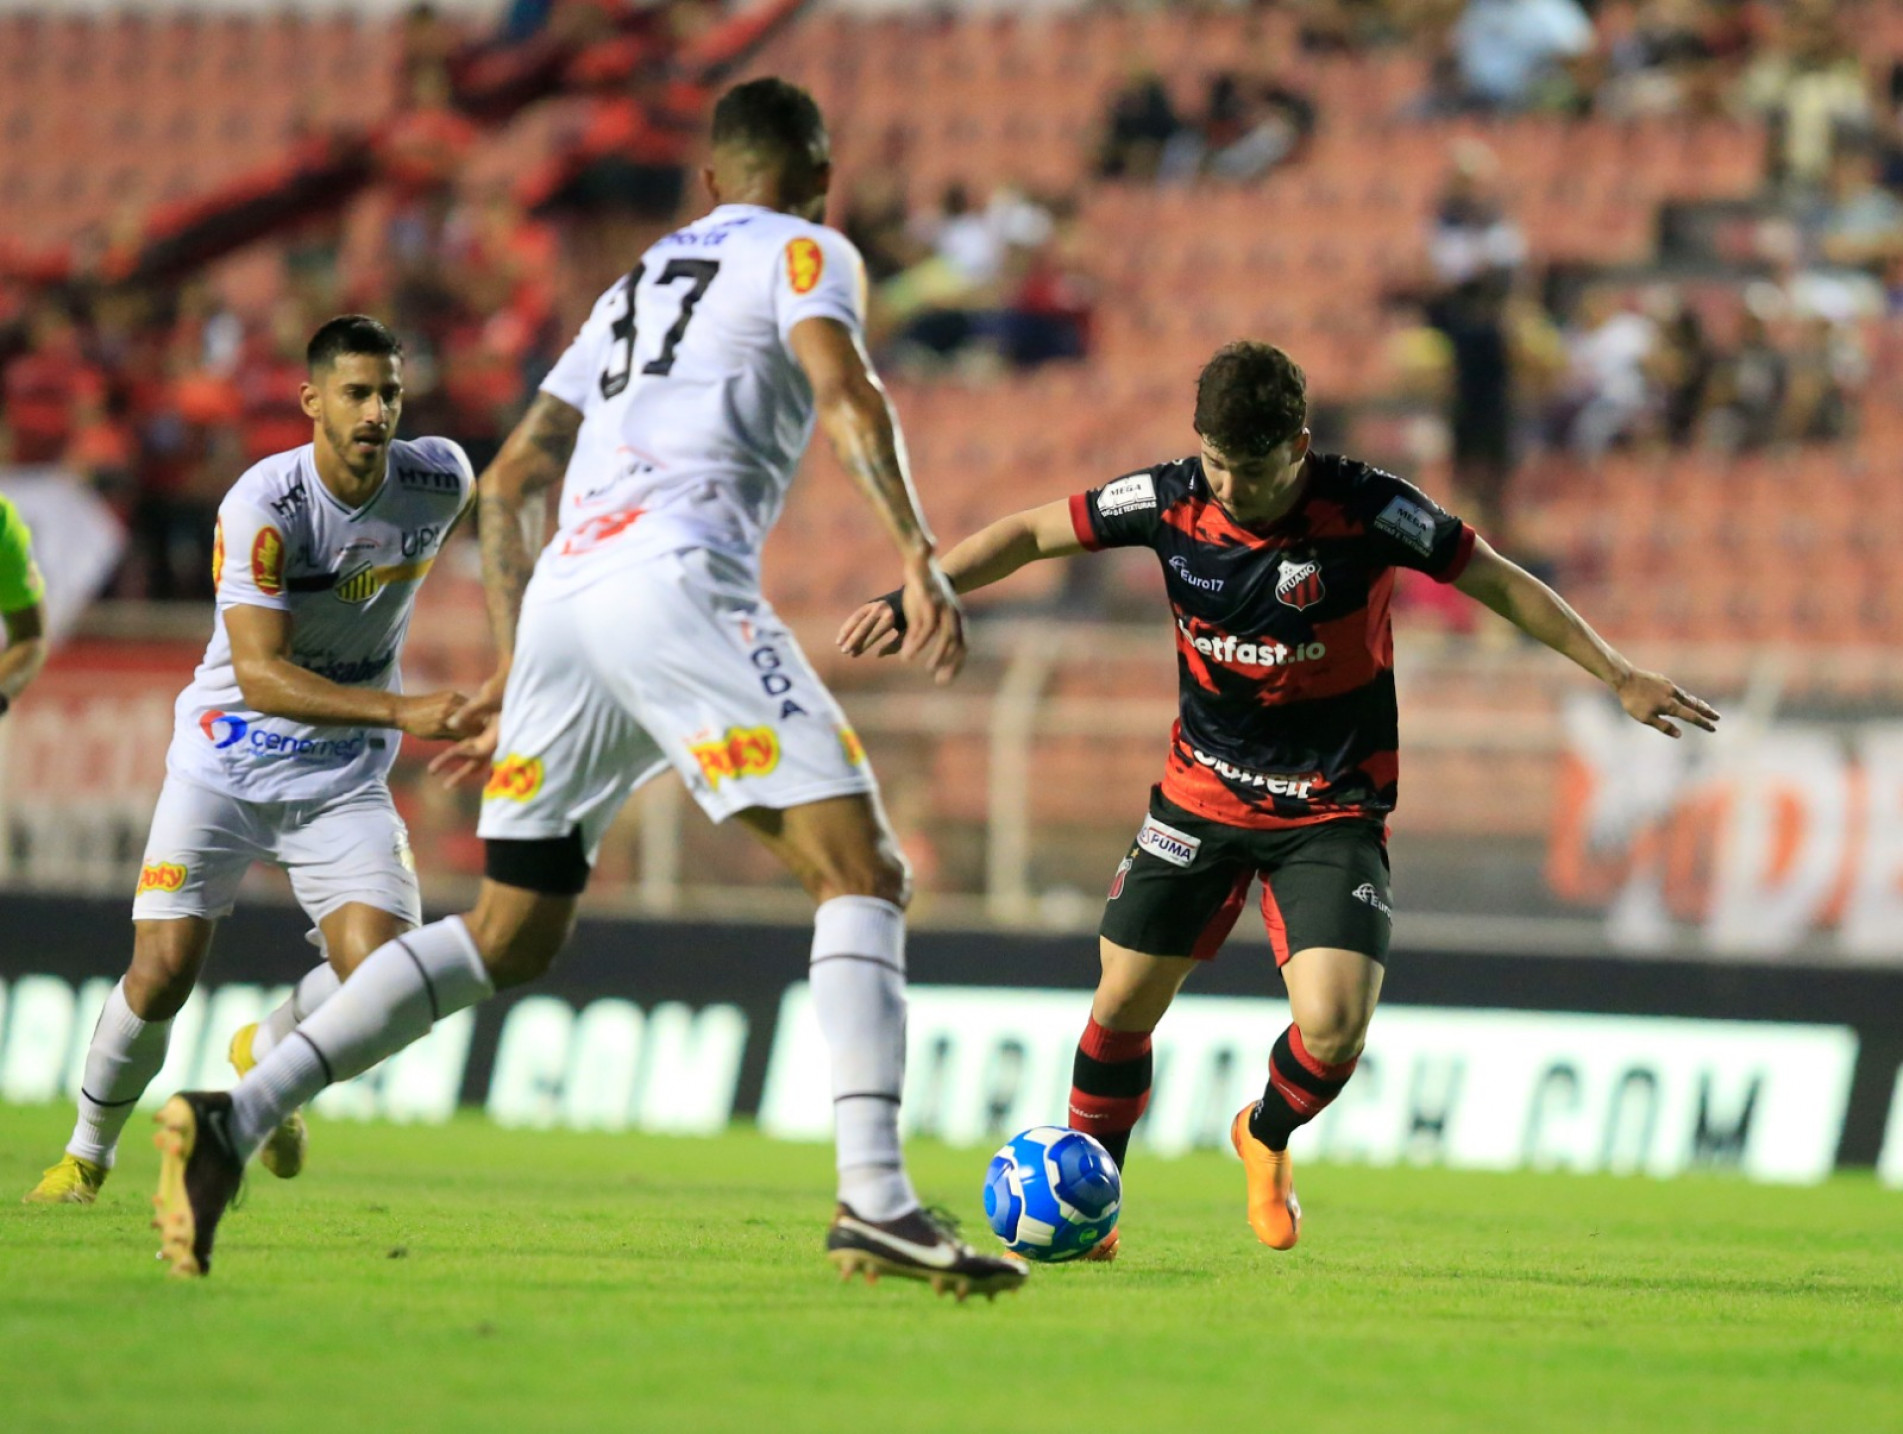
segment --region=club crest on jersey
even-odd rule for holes
[[[820,281],[824,267],[823,252],[814,240],[802,237],[794,239],[788,244],[785,254],[789,282],[794,293],[803,295],[812,291]]]
[[[254,584],[261,593],[273,596],[281,594],[284,586],[284,543],[281,535],[275,527],[268,525],[260,529],[254,541],[251,553],[251,571]]]
[[[343,602],[355,605],[365,603],[377,593],[382,585],[374,566],[365,565],[340,576],[333,591],[335,596]]]
[[[1284,560],[1274,589],[1279,602],[1298,610],[1304,610],[1320,602],[1325,595],[1319,564],[1315,561],[1292,562]]]
[[[1162,822],[1151,815],[1146,817],[1138,833],[1136,844],[1139,849],[1145,851],[1174,866],[1186,868],[1192,864],[1200,849],[1201,839]]]

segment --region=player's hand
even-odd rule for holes
[[[499,717],[491,717],[477,734],[459,741],[456,745],[438,754],[429,764],[428,772],[442,777],[444,788],[453,790],[470,776],[485,773],[492,764],[497,747],[500,722]]]
[[[466,733],[479,732],[500,711],[509,674],[510,663],[505,660],[453,717],[459,736]]]
[[[1685,691],[1663,675],[1655,672],[1632,669],[1615,686],[1615,691],[1625,711],[1636,720],[1677,739],[1682,732],[1672,719],[1684,721],[1707,731],[1714,731],[1721,715],[1705,701]]]
[[[471,700],[459,692],[448,690],[439,692],[400,697],[397,712],[397,727],[406,734],[427,740],[456,740],[464,737],[471,729],[457,718]]]
[[[952,681],[962,667],[966,656],[963,613],[952,585],[934,557],[929,555],[907,562],[903,596],[906,630],[899,650],[902,660],[921,662],[941,686]]]
[[[883,596],[865,604],[848,618],[839,631],[836,641],[840,651],[849,656],[860,656],[870,652],[877,657],[888,657],[898,653],[903,643],[896,617],[889,602]]]

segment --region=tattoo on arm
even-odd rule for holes
[[[578,410],[546,393],[539,394],[479,483],[479,519],[484,588],[494,636],[501,656],[511,655],[522,599],[543,543],[546,491],[562,480],[583,417]]]
[[[849,403],[831,433],[837,454],[861,490],[868,495],[901,548],[907,554],[933,545],[933,538],[925,525],[912,485],[898,428],[883,392],[874,387]]]

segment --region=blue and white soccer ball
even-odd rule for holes
[[[1014,1136],[991,1160],[985,1178],[984,1203],[988,1224],[1013,1253],[1041,1263],[1065,1261],[1084,1255],[1115,1228],[1120,1211],[1121,1177],[1114,1159],[1098,1141],[1084,1133],[1052,1126],[1038,1126]]]

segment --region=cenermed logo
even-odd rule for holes
[[[214,747],[221,749],[231,747],[243,739],[249,728],[249,723],[244,719],[215,708],[202,714],[199,725],[204,734]]]

